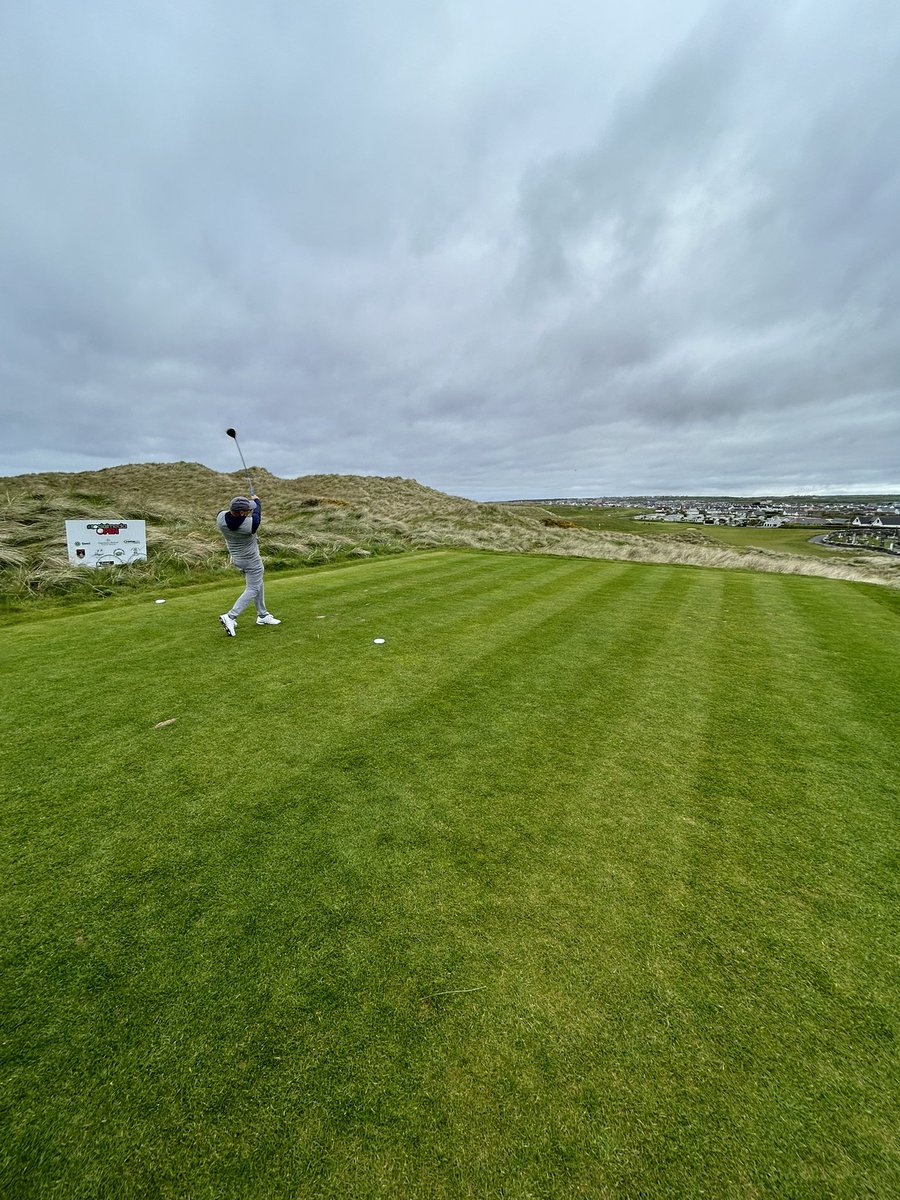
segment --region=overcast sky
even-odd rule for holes
[[[225,428],[236,425],[246,459],[285,477],[324,472],[399,475],[476,499],[616,494],[898,491],[900,475],[900,3],[885,0],[279,0],[6,0],[0,6],[0,405],[0,474],[190,459],[222,471],[241,466]]]

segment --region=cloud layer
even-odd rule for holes
[[[880,0],[684,3],[644,0],[624,12],[579,0],[534,5],[469,3],[214,3],[33,0],[0,16],[0,135],[8,183],[0,196],[0,362],[4,415],[0,474],[182,459],[233,469],[227,425],[237,426],[247,459],[284,475],[337,471],[412,476],[432,486],[478,498],[659,492],[900,491],[900,252],[897,245],[900,9]]]

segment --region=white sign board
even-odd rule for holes
[[[65,520],[69,561],[73,564],[93,567],[124,564],[146,560],[146,526],[144,520],[128,521],[89,521]]]

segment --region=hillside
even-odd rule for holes
[[[283,479],[260,467],[250,467],[255,486],[263,500],[265,517],[261,542],[269,569],[285,569],[374,555],[440,547],[456,547],[810,574],[900,586],[900,563],[873,557],[823,561],[778,555],[756,549],[714,548],[648,532],[607,532],[567,527],[538,506],[487,504],[452,496],[400,477],[320,475]],[[0,478],[0,591],[8,608],[48,596],[91,596],[152,583],[158,587],[201,580],[230,570],[212,517],[234,494],[246,491],[246,476],[241,472],[219,473],[195,462],[168,464],[130,464],[91,472],[34,474]],[[148,562],[122,571],[115,569],[88,572],[67,562],[64,519],[143,519],[147,522]]]

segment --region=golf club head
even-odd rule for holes
[[[226,429],[226,434],[230,437],[236,439],[236,430],[233,428]]]

